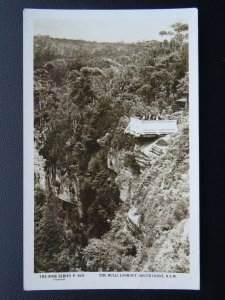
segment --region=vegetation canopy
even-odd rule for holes
[[[146,203],[139,212],[142,216],[143,228],[130,224],[129,234],[125,235],[120,229],[123,216],[131,208],[121,200],[121,193],[115,168],[108,164],[109,153],[120,153],[123,158],[123,167],[135,178],[139,178],[141,168],[136,159],[135,148],[139,142],[129,135],[123,135],[130,117],[157,113],[170,118],[179,108],[176,100],[180,98],[188,98],[188,24],[177,23],[172,25],[170,32],[162,31],[159,34],[165,37],[164,41],[148,41],[133,43],[102,43],[37,36],[34,37],[34,111],[35,145],[39,155],[44,162],[45,188],[38,188],[37,179],[35,191],[35,272],[96,271],[128,271],[141,268],[148,256],[148,249],[154,242],[155,237],[153,233],[155,217],[145,213],[150,204]],[[188,202],[186,198],[170,209],[177,223],[188,216]],[[188,154],[187,148],[188,138],[181,144],[176,141],[168,153],[173,159],[173,151],[180,147],[179,161],[174,162],[178,169]],[[172,195],[158,191],[161,200]],[[142,243],[142,254],[138,254],[137,243]],[[168,219],[165,226],[169,227],[175,225]],[[187,125],[182,134],[187,138]],[[168,146],[164,140],[158,146]],[[153,181],[146,182],[147,189]],[[41,178],[36,169],[36,178]],[[150,199],[153,206],[157,201]],[[144,237],[149,231],[148,238]]]

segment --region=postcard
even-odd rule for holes
[[[196,8],[185,9],[131,10],[56,10],[24,9],[24,290],[105,289],[199,289],[199,138],[198,115],[198,17]]]

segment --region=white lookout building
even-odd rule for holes
[[[147,137],[145,138],[156,136],[174,133],[177,132],[177,121],[175,120],[142,120],[136,117],[131,117],[128,125],[124,132],[126,134],[130,134],[134,136],[135,137]]]

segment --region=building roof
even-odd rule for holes
[[[150,136],[159,135],[169,134],[177,132],[177,124],[176,120],[141,120],[138,118],[131,117],[128,125],[124,132],[125,134],[127,133],[135,136],[136,137],[146,137]]]

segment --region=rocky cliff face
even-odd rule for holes
[[[82,270],[81,261],[81,254],[89,271],[140,271],[163,272],[189,272],[189,158],[188,123],[184,120],[180,125],[177,133],[150,140],[136,141],[133,150],[117,150],[110,148],[107,155],[107,167],[116,174],[114,181],[120,192],[121,204],[110,222],[110,229],[100,239],[89,239],[87,247],[83,249],[84,228],[82,224],[83,209],[80,199],[80,178],[72,167],[66,171],[57,169],[54,165],[46,168],[45,161],[35,148],[35,185],[45,191],[48,198],[49,212],[49,218],[53,220],[54,227],[61,228],[61,234],[64,238],[61,248],[67,251],[67,244],[73,245],[70,255],[73,259],[68,259],[65,270]],[[98,154],[94,154],[90,160],[89,167],[95,163]],[[44,226],[37,222],[36,228]],[[106,147],[104,142],[101,147]],[[98,253],[93,254],[97,249]]]
[[[35,183],[35,187],[48,192],[46,193],[51,194],[56,198],[62,201],[70,203],[76,205],[78,208],[79,214],[82,218],[82,211],[81,204],[79,200],[79,179],[74,171],[71,175],[66,171],[58,170],[54,165],[46,167],[46,163],[45,160],[39,153],[37,144],[35,144],[34,151],[34,165]]]
[[[79,196],[79,180],[74,172],[63,172],[55,167],[55,165],[47,165],[45,160],[39,153],[38,148],[41,146],[35,142],[34,156],[35,154],[35,164],[34,168],[35,176],[35,220],[34,224],[35,236],[35,243],[34,247],[35,253],[35,272],[53,271],[57,269],[58,272],[76,271],[80,271],[79,260],[76,259],[79,255],[82,242],[82,225],[81,221],[82,215],[82,207]],[[56,263],[57,259],[59,263]],[[39,234],[41,231],[42,235]]]
[[[107,158],[107,162],[108,168],[114,171],[117,175],[116,179],[115,177],[115,182],[118,187],[120,191],[120,199],[123,201],[128,201],[130,202],[133,197],[134,194],[138,184],[138,180],[139,176],[135,173],[133,172],[131,168],[124,165],[125,155],[126,155],[126,151],[122,150],[123,151],[116,152],[111,149],[111,150],[108,154]]]
[[[123,245],[125,236],[135,248],[136,254],[130,257],[130,263],[126,265],[127,270],[134,271],[181,272],[189,272],[189,160],[188,137],[188,129],[187,122],[184,121],[179,127],[178,133],[165,136],[158,139],[139,142],[135,145],[133,152],[136,162],[140,167],[140,173],[138,174],[124,164],[126,155],[125,151],[113,152],[112,150],[108,155],[108,167],[118,174],[115,181],[120,191],[120,198],[124,203],[118,212],[113,222],[111,231],[105,238],[105,240],[111,239],[117,245]]]
[[[79,178],[77,177],[75,173],[61,172],[63,171],[56,168],[53,165],[52,167],[48,169],[47,174],[48,190],[53,194],[55,198],[57,198],[62,201],[69,203],[76,206],[78,210],[80,218],[82,217],[82,209],[80,200],[79,195]]]
[[[165,153],[167,147],[169,143],[170,135],[154,140],[150,140],[141,142],[135,145],[134,149],[135,159],[139,166],[142,173],[145,172],[146,168],[150,168],[160,156],[164,153]]]

